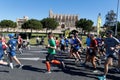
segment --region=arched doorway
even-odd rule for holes
[[[61,27],[62,29],[65,28],[65,24],[62,24]]]

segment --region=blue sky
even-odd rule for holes
[[[97,19],[98,13],[101,13],[102,20],[102,24],[104,24],[105,19],[105,15],[106,15],[108,11],[113,10],[116,12],[117,10],[117,1],[119,0],[0,0],[0,20],[6,19],[16,21],[16,18],[22,18],[23,16],[27,16],[31,19],[32,18],[40,20],[49,16],[49,10],[52,9],[54,13],[59,14],[77,14],[79,15],[79,19],[82,18],[86,18],[92,20],[94,23],[95,26],[97,23]],[[120,10],[119,9],[119,13],[118,11],[119,15],[118,16],[119,18],[120,12],[119,14]],[[117,19],[120,20],[120,18]]]

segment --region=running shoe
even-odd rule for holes
[[[98,76],[98,80],[106,80],[106,76]]]
[[[99,71],[97,70],[93,70],[93,73],[97,73]]]
[[[21,69],[23,66],[24,65],[16,65],[17,68]]]
[[[10,63],[9,65],[11,69],[15,68],[13,67],[13,63]]]
[[[65,64],[62,60],[61,63],[62,69],[65,69]]]
[[[46,71],[48,72],[44,72],[47,74],[53,73],[50,71]]]

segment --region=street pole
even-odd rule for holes
[[[118,14],[119,4],[119,0],[118,0],[117,4],[117,8],[116,17],[116,25],[115,32],[115,36],[117,36],[117,30],[118,18]]]

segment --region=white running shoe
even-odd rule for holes
[[[13,63],[10,63],[9,65],[11,69],[15,68],[13,67]]]

